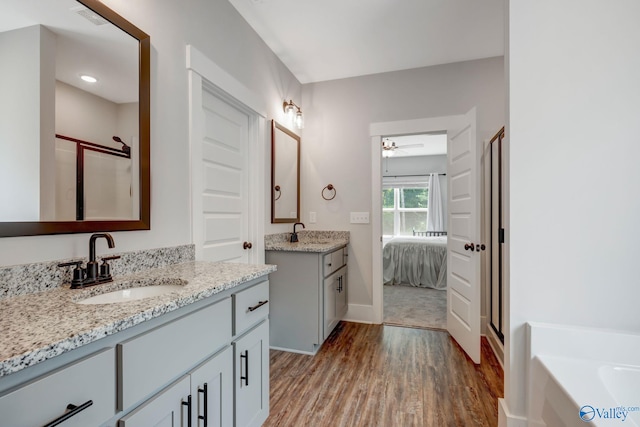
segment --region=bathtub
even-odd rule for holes
[[[563,330],[555,327],[547,330],[538,328],[537,335],[531,343],[537,354],[531,354],[529,365],[530,378],[528,419],[530,427],[587,427],[591,426],[604,427],[640,427],[640,363],[635,363],[640,357],[637,351],[636,335],[609,333],[602,331],[595,331],[593,336],[586,330],[565,330],[571,333],[560,340]],[[591,350],[581,346],[585,338],[592,338],[585,341],[591,344]]]

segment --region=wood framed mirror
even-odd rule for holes
[[[271,204],[271,223],[294,223],[300,221],[300,137],[285,127],[272,120],[272,127]]]
[[[150,36],[97,0],[3,0],[0,11],[0,87],[4,100],[0,102],[0,142],[3,153],[0,162],[0,237],[5,237],[150,229]],[[98,79],[94,86],[79,80],[81,74],[95,74]]]

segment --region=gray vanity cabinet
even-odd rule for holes
[[[28,384],[0,397],[0,426],[21,427],[43,426],[70,412],[66,405],[73,405],[77,407],[75,414],[62,423],[66,427],[81,427],[101,425],[115,414],[116,380],[115,370],[116,370],[114,349],[110,348],[70,364],[63,368],[42,377]],[[91,401],[90,406],[82,405]]]
[[[192,426],[203,426],[205,417],[209,427],[224,427],[233,425],[233,358],[233,350],[231,346],[227,347],[192,371],[190,376],[191,380],[192,411]]]
[[[196,302],[185,308],[168,313],[75,350],[58,357],[69,361],[48,372],[43,365],[28,368],[16,374],[23,378],[14,386],[0,391],[0,426],[23,427],[44,426],[68,412],[67,405],[83,406],[60,426],[88,426],[125,427],[172,426],[176,427],[203,426],[205,416],[210,427],[259,426],[266,420],[269,410],[269,280],[258,278],[247,283]]]
[[[337,271],[324,279],[324,337],[325,341],[338,323],[347,312],[347,269],[346,265]]]
[[[200,365],[189,374],[182,377],[119,421],[118,427],[140,427],[168,425],[178,427],[189,426],[188,417],[191,416],[191,425],[196,426],[203,425],[206,417],[208,427],[233,426],[233,393],[232,374],[233,370],[232,349],[229,345],[217,354]]]
[[[275,264],[279,267],[270,277],[270,302],[271,306],[270,323],[270,347],[276,349],[314,355],[347,311],[347,248],[345,246],[328,252],[282,251],[278,250],[266,251],[266,263]]]
[[[187,420],[189,411],[185,409],[183,402],[187,403],[184,397],[189,395],[190,387],[190,380],[189,376],[184,376],[149,400],[119,421],[118,427],[156,427],[160,426],[175,427],[185,427],[189,424]]]
[[[234,338],[233,342],[234,362],[235,426],[237,427],[260,426],[266,420],[269,410],[269,328],[270,298],[269,283],[265,282],[233,295],[234,307]]]
[[[264,321],[234,342],[234,365],[235,369],[234,380],[235,396],[237,404],[235,414],[235,427],[261,426],[268,416],[269,404],[269,320]]]

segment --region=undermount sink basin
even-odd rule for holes
[[[164,281],[169,283],[162,284],[130,287],[109,292],[74,301],[78,304],[84,304],[88,305],[121,303],[143,299],[162,295],[181,290],[187,281],[179,280],[174,280],[170,281]]]

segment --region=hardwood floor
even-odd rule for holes
[[[503,371],[484,338],[482,346],[482,363],[476,367],[446,332],[411,328],[341,322],[315,357],[272,350],[270,354],[271,383],[270,416],[263,426],[321,426],[334,427],[377,426],[394,427],[417,426],[472,426],[497,427],[497,398],[503,396]]]

